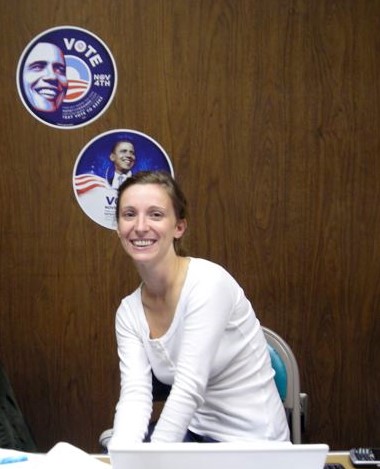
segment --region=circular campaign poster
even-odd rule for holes
[[[73,188],[78,203],[87,216],[101,226],[111,229],[116,229],[116,218],[115,213],[118,189],[121,183],[136,172],[144,170],[160,170],[167,171],[174,177],[173,167],[169,158],[164,149],[152,138],[140,132],[127,129],[116,129],[101,134],[90,141],[81,151],[74,166],[73,175]]]
[[[53,28],[43,32],[33,39],[24,50],[19,60],[17,71],[17,86],[19,95],[26,109],[38,120],[49,126],[62,129],[69,129],[76,128],[89,124],[99,117],[109,106],[113,98],[117,83],[117,72],[114,60],[107,46],[95,35],[81,28],[70,26],[62,26]]]

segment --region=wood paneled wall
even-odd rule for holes
[[[310,405],[306,441],[329,443],[334,450],[359,445],[380,445],[380,393],[380,302],[380,2],[373,0],[70,0],[0,0],[0,110],[1,133],[0,210],[0,358],[8,373],[21,406],[42,451],[63,439],[88,451],[98,451],[98,435],[111,426],[118,393],[119,377],[114,335],[114,314],[121,298],[137,286],[138,279],[129,260],[124,255],[115,233],[99,226],[86,217],[77,204],[72,189],[72,169],[82,147],[99,133],[118,128],[134,129],[148,134],[166,148],[192,207],[187,245],[192,255],[205,257],[225,265],[243,286],[263,324],[279,332],[293,348],[300,365],[303,391],[309,393]],[[119,85],[111,107],[96,122],[75,130],[57,130],[36,121],[23,106],[17,95],[15,75],[18,60],[27,43],[40,32],[58,25],[80,26],[98,35],[110,47],[118,67]]]

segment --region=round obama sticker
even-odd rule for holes
[[[17,86],[20,98],[28,111],[38,120],[49,126],[61,129],[69,129],[76,128],[89,124],[99,117],[109,106],[115,93],[117,82],[117,72],[114,60],[107,46],[95,35],[81,28],[70,26],[63,26],[50,29],[40,34],[30,42],[21,55],[17,69]]]
[[[78,204],[89,218],[105,228],[116,229],[116,205],[119,186],[127,179],[137,172],[145,170],[151,171],[156,170],[168,171],[174,178],[173,168],[170,160],[164,149],[152,138],[140,132],[126,129],[116,129],[99,135],[93,139],[83,148],[78,157],[73,170],[73,188]]]

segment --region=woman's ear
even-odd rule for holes
[[[187,221],[186,219],[182,219],[177,221],[176,229],[176,233],[174,237],[177,239],[180,239],[184,234],[187,228]]]

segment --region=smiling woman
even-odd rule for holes
[[[186,219],[177,220],[169,196],[159,185],[153,184],[148,185],[134,185],[122,195],[121,202],[122,206],[121,215],[118,222],[118,233],[125,249],[135,262],[137,262],[141,253],[143,253],[151,257],[159,255],[166,256],[172,250],[174,255],[174,247],[173,240],[181,238],[186,228]]]
[[[117,231],[124,249],[136,266],[142,281],[138,289],[123,299],[116,315],[116,331],[121,374],[121,392],[115,415],[113,436],[109,445],[115,447],[138,441],[200,441],[289,440],[289,432],[283,406],[276,387],[265,337],[251,305],[241,288],[225,269],[209,261],[184,256],[180,244],[187,227],[187,202],[177,182],[167,172],[140,172],[128,179],[120,186],[117,205]],[[152,408],[152,373],[163,383],[172,387],[155,429],[147,431]]]
[[[149,206],[147,215],[153,220],[157,221],[167,216],[173,215],[176,223],[180,223],[182,231],[173,237],[173,246],[177,255],[184,255],[184,250],[182,249],[181,240],[185,232],[187,225],[187,201],[181,189],[170,176],[166,171],[141,171],[135,176],[127,180],[120,188],[116,208],[116,216],[118,224],[118,233],[121,238],[120,228],[123,224],[123,221],[136,221],[136,213],[137,207],[129,206],[121,195],[131,186],[135,186],[136,197],[140,196],[141,202],[146,206],[148,198],[147,191],[152,191],[154,194],[153,199],[149,199],[149,203],[153,203],[156,199],[158,202],[158,206]]]

